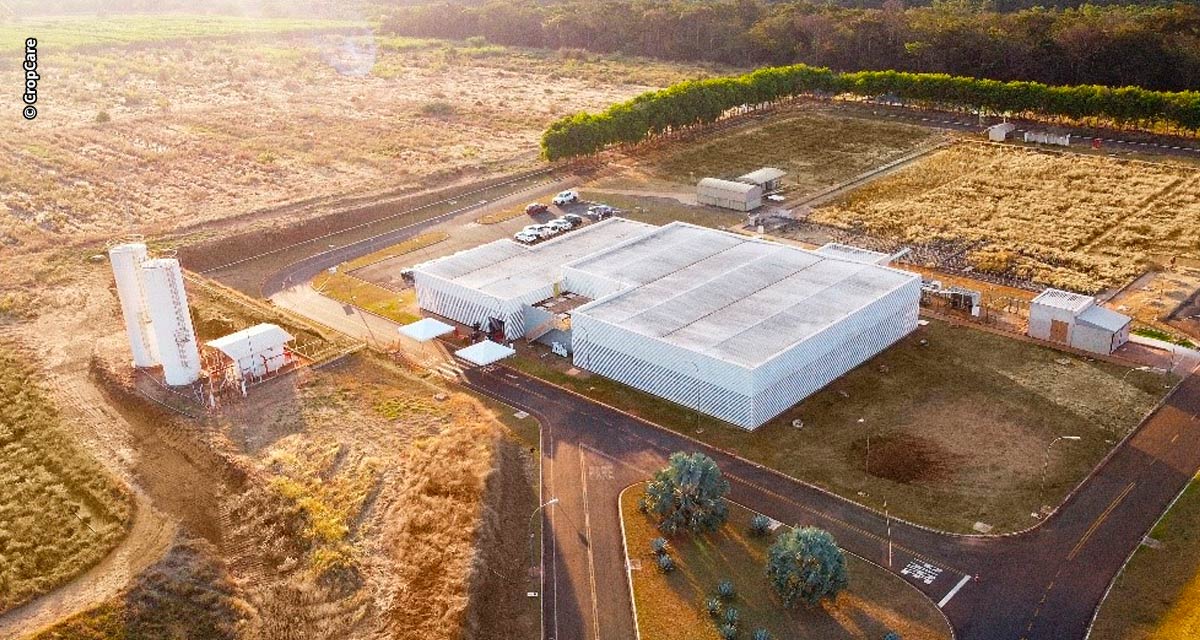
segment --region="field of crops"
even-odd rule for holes
[[[0,600],[0,613],[52,589],[100,560],[123,537],[132,509],[129,496],[112,477],[70,439],[51,400],[38,385],[22,354],[0,343],[0,488]]]
[[[1089,293],[1123,284],[1144,270],[1144,263],[1153,252],[1192,256],[1200,252],[1200,236],[1194,223],[1200,202],[1195,194],[1196,171],[1175,165],[1116,160],[1106,157],[1041,152],[1026,149],[964,142],[937,152],[893,174],[869,184],[813,213],[810,220],[916,245],[941,242],[962,247],[969,265],[982,271]]]

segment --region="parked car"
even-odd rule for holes
[[[566,214],[562,216],[562,219],[572,224],[573,227],[577,227],[583,224],[584,218],[576,214]]]
[[[587,215],[594,220],[602,220],[612,216],[616,211],[613,207],[601,204],[589,206],[587,210]]]
[[[527,205],[525,209],[525,213],[532,216],[544,213],[548,211],[548,206],[541,203],[535,202]]]
[[[557,218],[548,222],[547,225],[552,227],[561,232],[567,231],[572,229],[574,225],[573,225],[568,221],[562,218]]]
[[[552,201],[554,205],[561,206],[578,201],[579,198],[578,193],[573,190],[567,190],[556,195]]]
[[[546,225],[541,225],[538,234],[540,238],[548,238],[558,234],[560,231],[556,228],[548,224],[544,224]]]
[[[539,235],[531,232],[522,231],[517,233],[513,236],[516,241],[526,244],[531,244],[535,242],[539,239]]]
[[[520,232],[523,233],[530,233],[536,235],[540,232],[541,229],[544,225],[540,223],[525,226]]]

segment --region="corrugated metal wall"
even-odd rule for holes
[[[580,314],[573,316],[573,352],[576,366],[619,381],[721,419],[750,430],[756,428],[902,338],[917,326],[920,283],[915,279],[822,332],[777,355],[753,370],[686,349]]]

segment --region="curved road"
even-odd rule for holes
[[[465,386],[535,415],[543,424],[543,495],[560,499],[545,514],[543,611],[546,640],[593,640],[635,637],[617,508],[619,492],[627,485],[648,478],[676,450],[701,451],[714,458],[732,482],[731,499],[786,523],[816,526],[830,530],[846,550],[898,573],[939,605],[960,640],[1024,639],[1069,640],[1084,638],[1108,585],[1154,523],[1200,467],[1200,376],[1192,375],[1085,482],[1055,514],[1029,532],[1007,536],[964,536],[940,533],[892,519],[890,564],[887,528],[883,515],[801,482],[500,365],[465,371]]]

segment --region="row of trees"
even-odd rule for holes
[[[568,48],[646,56],[672,60],[709,61],[746,68],[799,62],[846,71],[869,69],[968,75],[1003,80],[1031,80],[1057,85],[1086,84],[1134,86],[1177,91],[1200,86],[1200,9],[1193,3],[1128,2],[1118,6],[1053,7],[1055,3],[1013,11],[1003,10],[1023,6],[1021,1],[940,0],[929,6],[910,6],[929,2],[875,1],[842,0],[835,2],[812,0],[567,0],[549,3],[539,0],[493,0],[480,3],[432,3],[396,9],[384,18],[382,29],[401,35],[462,39],[476,35],[498,44],[556,49]]]
[[[764,68],[739,76],[681,82],[662,90],[648,92],[597,113],[578,113],[553,122],[543,134],[542,148],[545,158],[554,160],[596,153],[613,144],[634,144],[657,134],[715,122],[732,110],[748,106],[752,107],[806,94],[851,94],[874,98],[888,96],[908,103],[952,109],[980,109],[993,113],[1058,116],[1075,120],[1094,118],[1122,125],[1163,126],[1193,132],[1200,128],[1200,92],[1161,92],[1134,87],[1112,88],[1093,85],[1057,86],[1021,81],[1006,82],[958,76],[885,71],[835,72],[829,69],[801,64]]]

